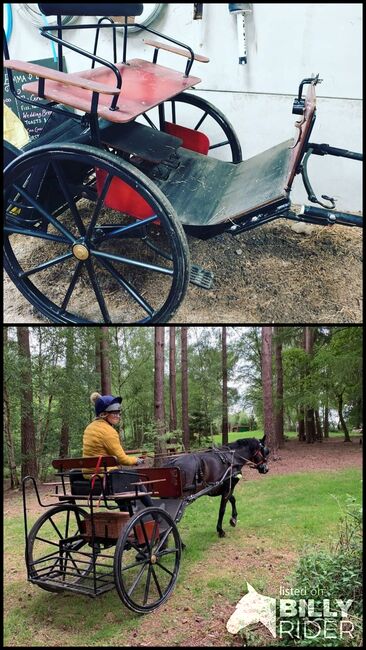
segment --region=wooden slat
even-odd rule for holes
[[[53,493],[49,493],[44,496],[65,500],[66,499],[84,500],[88,500],[91,498],[94,500],[100,500],[104,501],[104,496],[96,495],[91,496],[89,495],[58,494]],[[137,496],[135,491],[129,492],[116,493],[112,495],[105,495],[106,500],[115,500],[116,498],[135,499],[141,496],[152,495],[154,492],[139,492]]]
[[[121,91],[120,89],[114,88],[105,84],[95,82],[76,75],[71,75],[58,71],[50,69],[40,65],[16,60],[4,60],[4,67],[6,68],[16,70],[28,73],[41,78],[48,79],[64,84],[83,88],[84,89],[110,95],[118,95]]]
[[[188,50],[186,51],[179,48],[176,48],[167,44],[159,42],[154,40],[148,39],[144,39],[144,43],[158,49],[161,49],[183,56],[187,58],[191,58],[191,54]],[[194,53],[194,60],[205,63],[209,62],[209,58],[205,56]]]

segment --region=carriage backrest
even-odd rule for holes
[[[93,16],[97,15],[106,16],[140,16],[143,11],[143,4],[121,3],[39,3],[38,6],[41,12],[45,15],[68,16],[72,15],[77,16]]]
[[[292,150],[289,167],[289,171],[286,190],[291,190],[292,184],[295,177],[299,170],[299,166],[303,157],[306,152],[307,145],[316,119],[316,94],[315,87],[317,82],[317,78],[315,78],[313,83],[309,85],[302,117],[295,125],[298,129],[295,144]]]
[[[65,473],[69,470],[76,469],[94,469],[98,465],[101,470],[107,471],[107,467],[116,467],[118,463],[116,456],[102,456],[100,462],[99,461],[100,457],[69,458],[60,458],[52,460],[52,466],[61,473]]]

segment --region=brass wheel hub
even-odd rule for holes
[[[86,245],[84,244],[78,243],[73,245],[72,250],[73,255],[79,260],[84,261],[89,258],[89,251]]]
[[[156,555],[152,554],[154,555],[152,555],[150,560],[151,564],[155,564],[157,562],[157,558]]]

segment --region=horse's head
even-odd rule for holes
[[[261,440],[255,438],[241,439],[229,444],[229,447],[235,450],[235,459],[242,464],[248,462],[252,463],[259,472],[264,474],[269,471],[267,464],[267,458],[269,454],[269,449],[265,446],[266,434]]]
[[[256,451],[254,455],[259,473],[266,473],[270,470],[267,465],[267,458],[270,452],[269,449],[265,445],[266,433],[263,438],[258,441],[260,447]]]

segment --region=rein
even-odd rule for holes
[[[243,460],[247,462],[248,463],[248,467],[255,469],[261,464],[266,462],[264,457],[259,448],[254,454],[254,458],[259,452],[261,454],[262,458],[262,460],[257,463],[256,463],[250,459],[240,455],[237,452],[237,457],[241,460]],[[230,449],[231,452],[236,452],[238,451],[236,450],[232,450]]]

